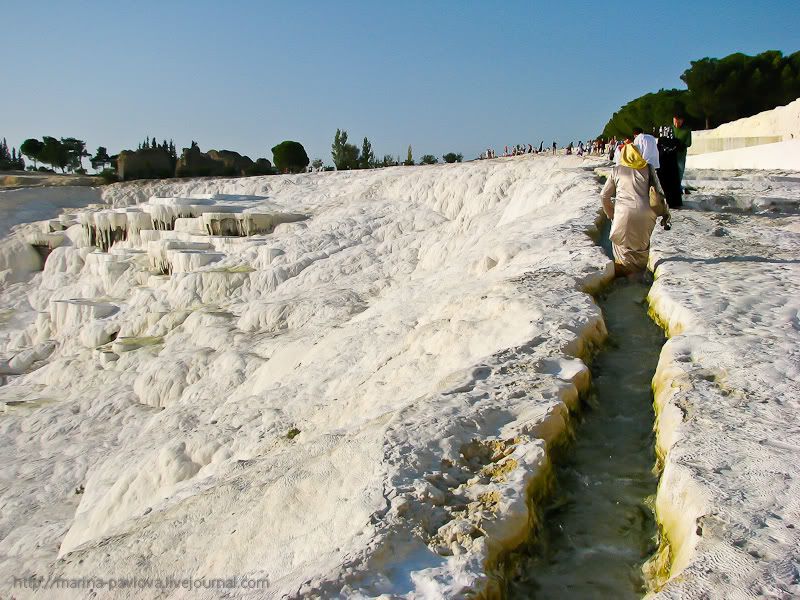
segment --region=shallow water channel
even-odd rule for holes
[[[555,454],[555,488],[540,518],[541,526],[533,531],[529,540],[509,557],[507,563],[507,598],[568,599],[614,599],[641,598],[646,592],[641,565],[657,550],[657,529],[651,508],[657,486],[657,477],[653,470],[655,462],[651,382],[665,338],[663,332],[647,315],[646,297],[649,286],[617,279],[599,299],[609,333],[608,341],[592,361],[593,388],[575,425],[575,440]]]

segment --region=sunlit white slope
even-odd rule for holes
[[[0,392],[6,407],[0,418],[2,509],[0,513],[0,581],[19,573],[55,573],[61,576],[232,577],[268,578],[268,591],[235,589],[231,597],[278,597],[305,594],[375,596],[383,593],[451,598],[485,585],[485,560],[521,535],[526,525],[525,489],[546,463],[545,442],[563,430],[566,407],[589,380],[580,356],[605,333],[599,311],[586,291],[611,276],[610,263],[588,237],[599,211],[592,160],[523,157],[465,164],[293,176],[118,185],[106,189],[103,199],[116,209],[92,210],[67,229],[39,275],[7,288],[0,299],[9,317],[1,342],[7,358],[35,353]],[[204,229],[202,225],[224,204],[235,214],[300,215],[262,231]],[[117,590],[114,597],[188,597],[189,591]],[[169,206],[198,206],[155,223]],[[108,252],[87,247],[107,233]]]
[[[671,546],[670,581],[652,598],[792,598],[800,596],[800,529],[800,430],[796,425],[800,398],[800,182],[796,175],[730,174],[689,172],[689,182],[695,190],[687,199],[690,206],[709,209],[676,211],[672,231],[656,231],[650,259],[658,277],[650,292],[650,306],[669,331],[654,382],[658,414],[657,444],[665,463],[655,507]]]

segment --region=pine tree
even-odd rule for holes
[[[372,168],[374,165],[374,155],[371,144],[366,136],[362,143],[361,155],[359,161],[359,168],[366,169]]]

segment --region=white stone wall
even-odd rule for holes
[[[693,143],[689,150],[690,156],[712,152],[727,151],[784,141],[800,140],[800,98],[790,104],[722,125],[714,129],[708,130],[700,130],[693,132]]]

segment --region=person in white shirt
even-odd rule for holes
[[[637,148],[645,160],[656,169],[660,168],[659,153],[658,154],[657,140],[654,136],[643,133],[642,128],[636,127],[632,130],[634,135],[633,143]]]

